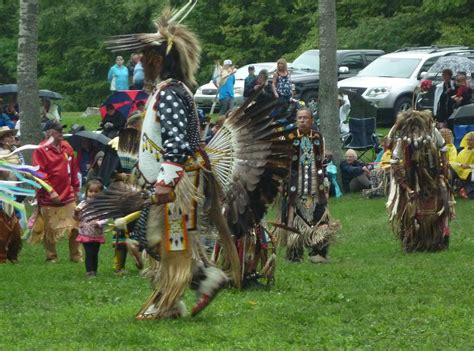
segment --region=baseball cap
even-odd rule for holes
[[[46,131],[52,129],[59,131],[61,131],[68,126],[66,125],[61,124],[59,121],[52,119],[54,120],[48,120],[44,125],[42,129],[42,131]]]
[[[223,64],[226,65],[232,65],[232,60],[228,59],[227,59],[225,60],[224,60]]]

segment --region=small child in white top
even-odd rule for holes
[[[97,220],[87,221],[81,218],[81,213],[87,202],[89,200],[93,198],[104,189],[103,183],[98,179],[91,179],[86,183],[85,192],[85,200],[78,205],[75,210],[75,218],[80,221],[79,226],[79,234],[75,240],[83,244],[85,255],[86,277],[96,277],[98,266],[98,256],[101,244],[105,243],[105,239],[103,231],[103,225],[107,222]]]

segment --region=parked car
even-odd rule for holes
[[[240,106],[244,100],[243,96],[244,84],[245,79],[248,75],[248,67],[252,65],[255,67],[255,73],[257,76],[261,69],[266,69],[270,72],[276,70],[276,62],[266,62],[262,63],[258,63],[248,64],[238,68],[235,73],[234,96],[234,106]],[[198,108],[200,108],[207,112],[211,109],[212,105],[216,99],[216,97],[218,90],[212,79],[210,82],[198,88],[194,96],[194,100]],[[215,111],[218,111],[219,107],[218,100]]]
[[[320,69],[319,50],[315,49],[306,51],[296,58],[289,66],[292,81],[295,86],[295,98],[303,100],[308,104],[316,100],[318,95],[319,85],[319,73]],[[337,50],[338,79],[344,79],[354,76],[362,69],[377,58],[385,53],[383,50]]]
[[[441,57],[468,49],[467,47],[437,47],[405,48],[389,54],[384,55],[378,58],[361,71],[354,77],[342,80],[338,83],[338,87],[358,93],[367,100],[377,107],[377,119],[379,124],[392,124],[398,112],[407,110],[413,106],[413,94],[420,81],[432,65]]]

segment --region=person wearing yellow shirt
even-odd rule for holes
[[[453,165],[452,164],[456,162],[457,156],[457,151],[455,146],[453,143],[453,134],[451,130],[447,128],[443,128],[439,130],[445,142],[445,144],[447,148],[446,156],[447,156],[448,163],[451,167]]]
[[[455,171],[458,178],[463,182],[463,186],[459,192],[460,196],[464,198],[469,198],[469,193],[474,193],[474,171],[473,173],[474,165],[474,132],[469,132],[462,138],[461,145],[462,149],[457,156],[456,162],[451,165]]]

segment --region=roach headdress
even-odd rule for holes
[[[166,8],[160,16],[154,21],[157,28],[157,33],[141,33],[121,35],[113,37],[107,42],[108,48],[113,51],[136,50],[143,50],[155,46],[166,45],[166,55],[169,55],[174,50],[177,54],[186,85],[190,86],[196,84],[194,76],[199,66],[201,49],[199,45],[197,37],[186,26],[181,23],[189,14],[197,3],[197,0],[191,0],[179,10],[173,10]]]

